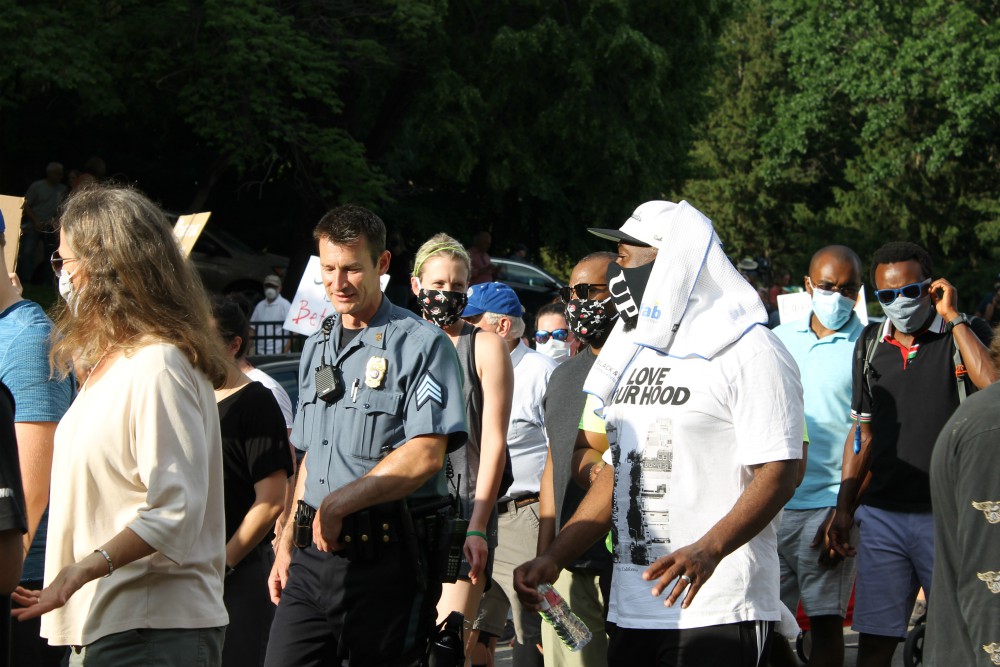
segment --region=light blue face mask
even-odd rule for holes
[[[813,287],[812,302],[813,312],[825,328],[838,331],[849,320],[855,304],[854,300],[849,299],[836,292],[824,290]]]
[[[930,295],[926,294],[916,298],[908,298],[900,295],[890,304],[880,304],[895,328],[900,331],[907,334],[914,333],[927,323],[934,308]]]

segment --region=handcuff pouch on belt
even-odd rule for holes
[[[344,517],[341,530],[340,541],[344,548],[345,555],[352,563],[373,563],[379,561],[386,546],[400,542],[413,540],[412,519],[406,510],[404,501],[397,501],[358,511]]]

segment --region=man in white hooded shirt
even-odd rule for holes
[[[757,666],[766,662],[766,648],[773,626],[781,617],[776,539],[777,514],[794,492],[802,442],[803,402],[797,367],[788,352],[764,325],[768,316],[755,292],[728,261],[708,219],[687,203],[649,202],[639,207],[619,230],[590,230],[619,243],[619,262],[609,266],[607,283],[622,317],[597,360],[583,389],[603,405],[609,448],[602,463],[582,467],[585,478],[594,475],[590,492],[546,552],[517,569],[514,583],[525,605],[538,608],[537,584],[554,581],[560,569],[612,529],[614,569],[609,615],[609,664]]]

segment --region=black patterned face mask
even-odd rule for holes
[[[447,327],[459,320],[468,302],[467,292],[435,290],[421,288],[418,292],[418,301],[424,318],[441,328]]]
[[[576,337],[588,343],[599,340],[609,332],[618,316],[618,314],[610,296],[602,300],[578,299],[571,299],[566,306],[567,320],[571,329]]]

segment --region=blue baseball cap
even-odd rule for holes
[[[497,282],[488,282],[470,286],[468,293],[468,303],[461,317],[472,317],[488,312],[507,316],[522,317],[524,312],[523,308],[515,292],[505,284]]]

